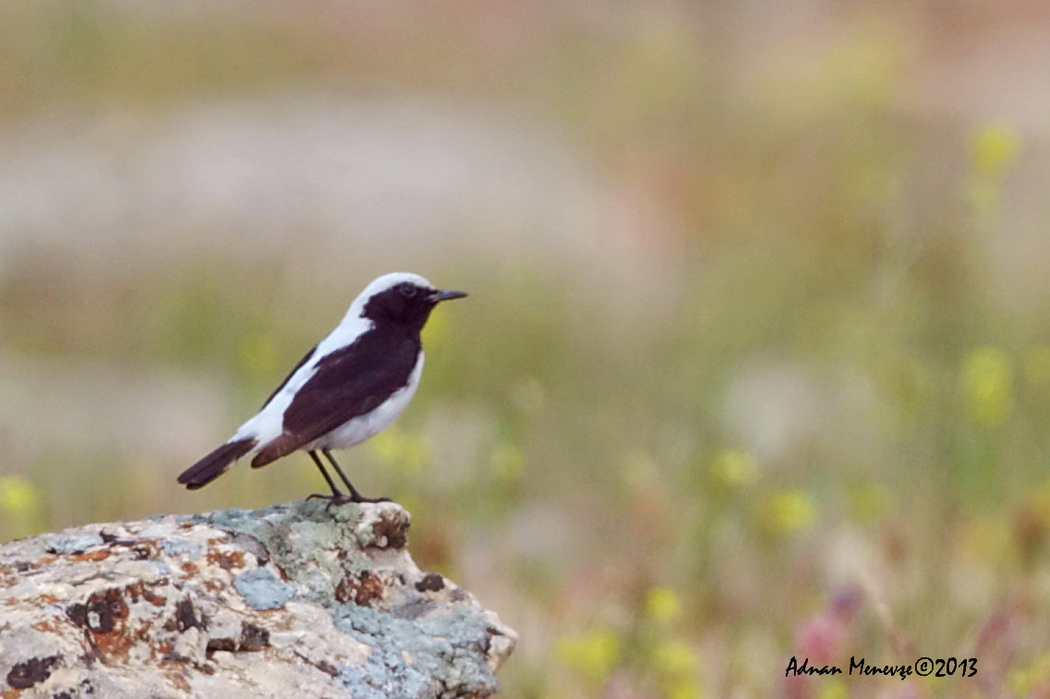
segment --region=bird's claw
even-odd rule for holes
[[[341,493],[326,494],[316,493],[307,496],[306,500],[319,499],[327,500],[326,509],[330,511],[331,506],[339,506],[351,503],[359,504],[364,503],[369,503],[392,502],[392,499],[388,497],[381,497],[371,498],[362,496],[359,494],[347,495],[349,494]]]

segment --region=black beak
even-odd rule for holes
[[[446,300],[466,297],[468,295],[466,292],[454,290],[437,290],[430,295],[431,300],[435,303]]]

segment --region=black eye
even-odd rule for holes
[[[400,287],[400,294],[406,298],[412,298],[416,295],[417,291],[417,287],[413,285],[409,284],[405,284]]]

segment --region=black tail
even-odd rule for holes
[[[249,452],[255,445],[257,440],[253,438],[247,438],[225,443],[201,459],[178,477],[178,482],[184,484],[189,489],[199,489],[221,475],[237,460]]]

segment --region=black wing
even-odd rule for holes
[[[418,359],[421,346],[419,337],[372,328],[347,347],[335,351],[321,359],[314,374],[297,392],[284,414],[283,434],[261,450],[251,463],[256,467],[264,465],[302,447],[354,418],[373,410],[406,385]]]

